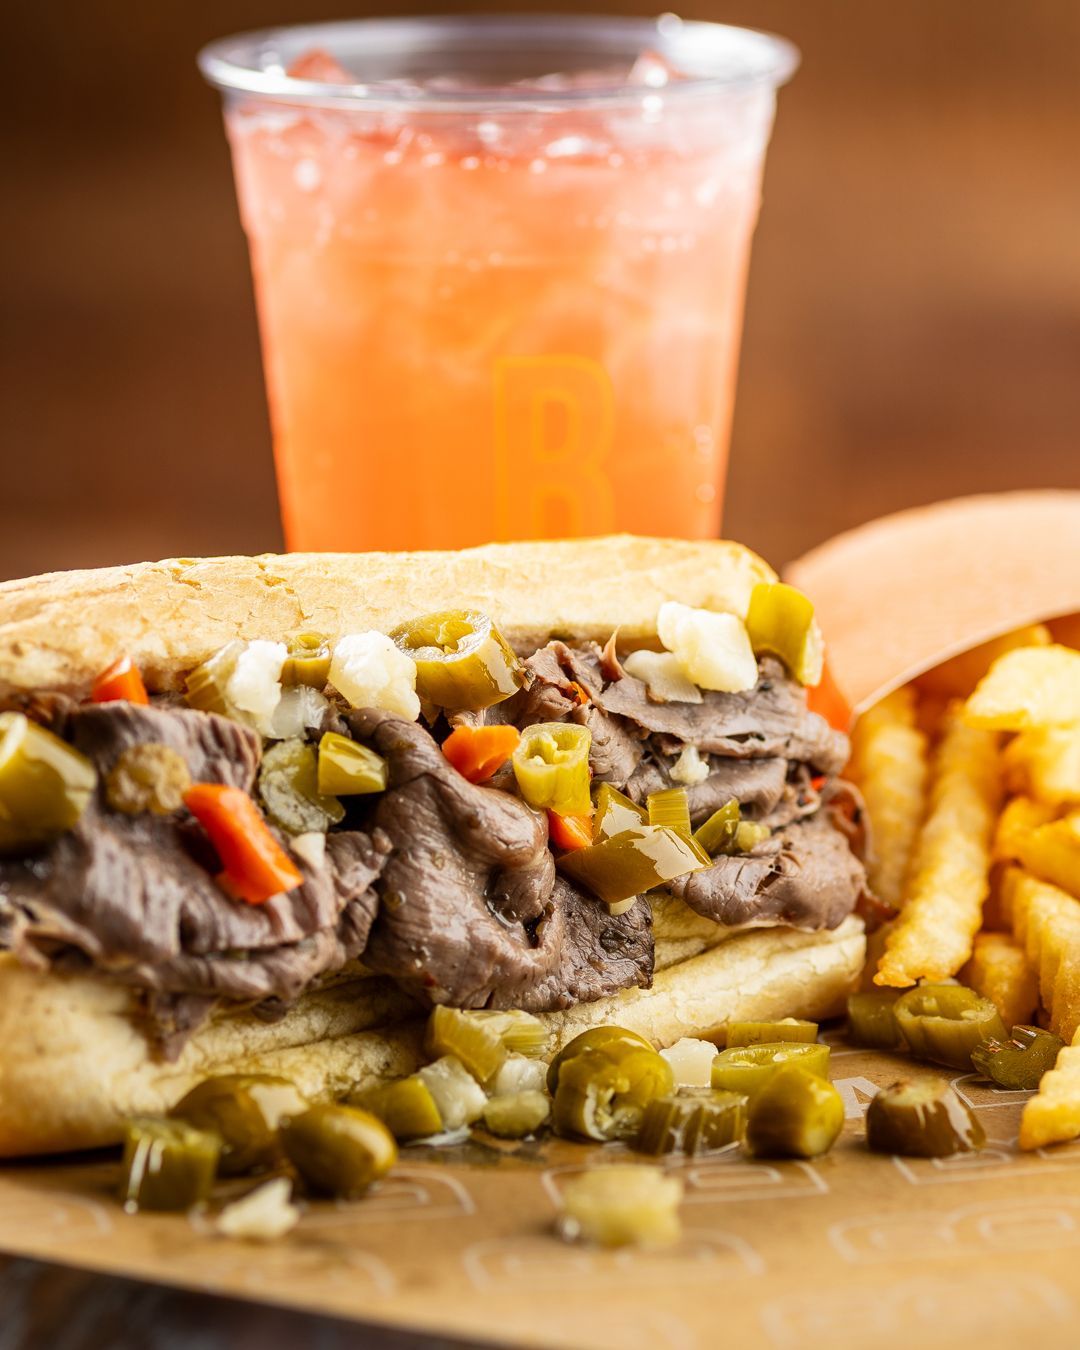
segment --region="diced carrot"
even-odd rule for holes
[[[548,815],[550,839],[559,847],[567,851],[575,851],[591,846],[593,842],[593,819],[591,815],[561,815],[549,810]]]
[[[91,693],[92,700],[99,703],[122,700],[136,704],[147,705],[150,699],[140,673],[130,656],[124,655],[119,658],[94,680]]]
[[[442,745],[443,753],[450,763],[470,782],[479,783],[487,781],[509,760],[520,740],[520,734],[515,727],[507,725],[494,725],[475,728],[463,726],[454,730]]]
[[[302,874],[273,836],[253,799],[240,788],[225,784],[196,783],[184,795],[184,803],[206,831],[223,865],[218,881],[231,895],[252,904],[262,904],[276,894],[293,890],[304,882]]]

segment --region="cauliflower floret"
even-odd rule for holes
[[[660,1054],[671,1066],[677,1086],[710,1086],[712,1064],[717,1054],[717,1047],[711,1042],[694,1038],[682,1038],[666,1049],[661,1050]]]
[[[653,697],[665,702],[701,703],[703,699],[701,691],[684,673],[676,656],[669,652],[660,653],[644,650],[639,650],[631,653],[622,660],[622,667],[629,674],[645,683]]]
[[[414,720],[420,715],[420,702],[416,694],[416,666],[414,661],[399,649],[389,637],[381,633],[372,631],[344,636],[334,647],[330,670],[330,682],[353,707],[381,708]]]
[[[658,616],[658,634],[663,645],[676,656],[685,675],[701,688],[725,692],[740,692],[754,688],[758,677],[757,664],[745,625],[736,615],[693,608],[671,600],[661,605]]]
[[[671,769],[670,774],[672,781],[687,786],[699,785],[709,777],[710,769],[708,762],[702,759],[696,747],[691,745],[685,747]]]
[[[226,702],[241,713],[248,714],[258,726],[268,725],[276,710],[282,696],[281,671],[288,652],[284,643],[261,640],[254,640],[247,643],[237,656],[234,668],[227,681],[224,692]]]

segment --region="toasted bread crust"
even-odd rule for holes
[[[776,579],[764,561],[741,545],[725,541],[679,541],[614,535],[590,540],[491,545],[457,552],[263,555],[255,558],[178,559],[120,567],[58,573],[0,584],[0,701],[43,691],[78,692],[123,652],[134,658],[151,690],[175,689],[183,675],[232,639],[277,639],[298,631],[318,631],[333,639],[350,632],[388,629],[412,616],[445,608],[477,608],[490,615],[519,650],[534,650],[554,634],[604,641],[616,627],[630,644],[654,642],[657,609],[667,599],[745,614],[753,584]]]

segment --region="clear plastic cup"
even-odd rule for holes
[[[586,535],[618,530],[686,537],[712,537],[719,529],[748,259],[777,88],[798,64],[795,49],[773,36],[709,23],[561,16],[356,21],[287,28],[221,40],[200,53],[201,70],[223,92],[242,218],[250,242],[285,535],[290,549],[459,547],[492,539]]]

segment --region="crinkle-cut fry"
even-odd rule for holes
[[[1017,868],[1010,868],[1003,879],[1002,890],[1003,904],[1017,940],[1023,947],[1038,978],[1040,999],[1048,1014],[1051,1029],[1070,1041],[1080,1015],[1080,902],[1059,888]]]
[[[1018,734],[1007,747],[1003,756],[1008,784],[1011,791],[1024,792],[1053,807],[1080,805],[1080,723],[1068,726],[1032,729]]]
[[[881,900],[894,907],[901,906],[919,826],[925,811],[928,771],[927,738],[917,727],[914,689],[906,686],[894,692],[861,716],[853,732],[852,774],[861,788],[871,828],[872,855],[867,866],[870,888]]]
[[[980,928],[983,904],[989,889],[990,849],[1001,793],[997,735],[965,725],[955,706],[946,717],[942,739],[934,755],[929,812],[917,845],[908,898],[890,935],[874,983],[904,988],[922,979],[938,980],[954,976],[971,956],[974,936]]]
[[[975,938],[972,958],[961,972],[961,981],[995,1004],[1007,1028],[1032,1021],[1039,999],[1038,978],[1023,948],[1010,934],[995,932],[980,932]]]
[[[1055,808],[1025,796],[1016,796],[1007,802],[999,817],[995,831],[992,852],[993,859],[998,862],[1015,862],[1019,860],[1021,843],[1036,829],[1052,821],[1057,814]]]
[[[1043,1075],[1037,1094],[1026,1103],[1021,1118],[1019,1141],[1020,1149],[1033,1150],[1050,1144],[1068,1142],[1080,1136],[1080,1046],[1068,1046],[1060,1052],[1055,1067]]]
[[[997,660],[969,698],[965,708],[966,721],[973,727],[1019,732],[1034,728],[1066,725],[1080,722],[1080,652],[1058,645],[1042,647],[1024,647],[1008,652]]]
[[[1023,627],[972,648],[946,661],[920,677],[917,682],[922,693],[945,700],[968,697],[996,660],[1009,651],[1022,647],[1050,645],[1053,640],[1050,630],[1042,624]]]
[[[1063,819],[1040,826],[1019,842],[1018,848],[1020,860],[1029,871],[1080,899],[1080,812],[1075,812]]]

